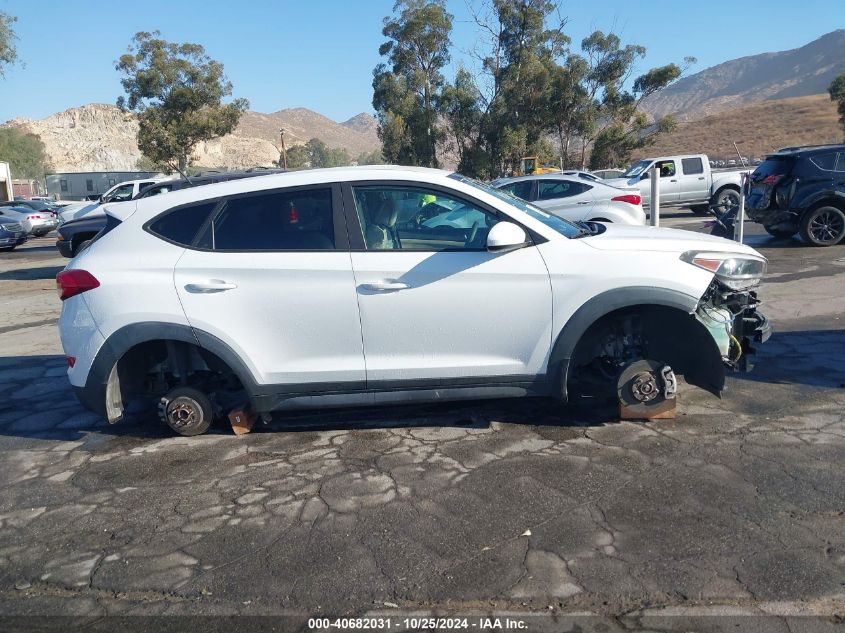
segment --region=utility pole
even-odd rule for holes
[[[280,161],[284,169],[287,170],[288,166],[287,161],[286,150],[284,140],[284,128],[279,128],[281,146]]]

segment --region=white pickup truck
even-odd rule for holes
[[[741,174],[749,169],[739,168],[712,170],[707,155],[702,154],[691,154],[642,159],[635,163],[619,178],[605,181],[609,184],[619,187],[639,187],[644,208],[649,205],[651,192],[649,172],[654,165],[660,169],[660,207],[688,207],[696,214],[705,215],[712,206],[721,213],[731,210],[739,204]]]

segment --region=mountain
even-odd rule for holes
[[[680,120],[688,120],[742,106],[755,102],[805,96],[824,93],[835,76],[845,73],[845,28],[827,34],[797,49],[749,56],[725,62],[684,78],[644,101],[643,108],[656,117],[674,113]]]
[[[736,142],[743,155],[749,157],[758,157],[784,146],[842,142],[844,133],[839,123],[835,104],[825,94],[774,100],[767,100],[694,120],[680,123],[674,132],[660,136],[655,145],[640,151],[638,157],[666,155],[691,152],[707,153],[711,158],[737,158],[732,142]]]
[[[341,125],[350,129],[366,134],[377,133],[378,123],[375,117],[367,113],[361,113],[343,122]]]
[[[370,152],[381,147],[374,128],[359,128],[347,124],[359,117],[368,115],[359,115],[342,124],[311,110],[304,108],[291,108],[268,114],[253,112],[245,113],[233,134],[237,136],[261,138],[278,144],[280,128],[285,130],[285,141],[288,146],[305,143],[312,138],[319,138],[329,147],[346,149],[353,158],[364,152]]]
[[[285,129],[285,142],[288,147],[306,142],[312,138],[319,138],[330,147],[346,149],[353,159],[363,152],[371,152],[381,147],[374,127],[368,129],[359,115],[342,124],[305,108],[294,108],[271,113],[245,112],[233,134],[197,146],[191,163],[199,167],[239,169],[257,166],[271,166],[279,157],[279,128]],[[134,170],[141,155],[136,142],[138,126],[136,117],[108,104],[89,104],[57,113],[43,119],[17,118],[2,125],[22,128],[41,137],[53,168],[56,172]]]

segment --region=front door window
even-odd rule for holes
[[[402,250],[425,251],[465,250],[485,250],[489,231],[499,220],[498,216],[463,199],[436,190],[404,186],[362,186],[353,188],[356,210],[363,232],[367,250]]]

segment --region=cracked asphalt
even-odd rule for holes
[[[501,612],[562,618],[588,613],[608,617],[604,631],[647,628],[648,617],[676,617],[661,625],[670,630],[686,616],[774,616],[762,630],[788,630],[787,616],[825,628],[845,618],[845,266],[845,245],[818,250],[760,235],[750,225],[748,241],[770,258],[769,274],[759,292],[777,333],[761,348],[753,374],[731,376],[722,400],[683,385],[676,420],[621,422],[610,413],[524,400],[286,414],[238,439],[223,427],[198,438],[176,438],[154,420],[138,415],[129,423],[111,426],[81,408],[68,386],[55,324],[60,308],[52,278],[64,264],[47,236],[0,259],[0,615],[75,615],[92,624],[107,615],[337,615]],[[672,213],[664,224],[696,229],[702,222]]]

